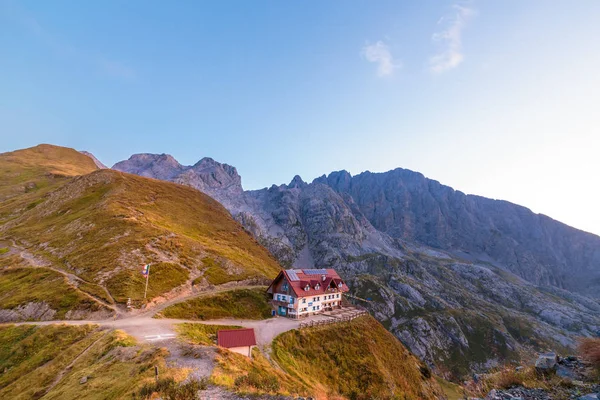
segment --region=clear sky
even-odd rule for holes
[[[237,166],[247,190],[288,182],[298,173],[307,181],[342,168],[354,174],[367,170],[384,171],[399,167],[415,170],[461,191],[515,202],[579,228],[600,234],[600,0],[406,1],[122,1],[0,1],[0,152],[49,143],[91,151],[108,166],[139,152],[169,153],[186,165],[206,156]]]

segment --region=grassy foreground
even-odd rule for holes
[[[256,288],[254,289],[236,289],[209,296],[201,297],[190,300],[170,306],[161,312],[160,316],[168,318],[180,319],[203,320],[215,319],[231,317],[232,318],[255,319],[265,319],[271,317],[271,309],[267,301],[267,296],[264,288]]]
[[[442,391],[428,368],[408,351],[397,339],[380,324],[370,316],[364,316],[350,322],[335,324],[329,326],[289,331],[277,337],[272,344],[274,360],[290,375],[308,387],[321,388],[330,396],[340,395],[352,399],[393,398],[414,399],[429,399],[440,398]]]
[[[221,385],[242,394],[308,396],[320,399],[402,399],[424,400],[446,398],[437,381],[426,366],[409,353],[399,341],[373,318],[366,316],[351,321],[319,327],[288,331],[276,337],[272,344],[271,362],[255,347],[252,359],[221,349],[216,359],[217,363],[211,379],[216,384]]]
[[[0,326],[0,333],[0,380],[0,398],[5,399],[95,399],[115,399],[132,398],[144,384],[153,381],[153,366],[158,365],[164,377],[175,376],[177,372],[166,368],[164,360],[165,351],[137,345],[133,339],[120,331],[103,331],[92,325],[78,326],[55,325],[47,326]],[[79,383],[84,377],[88,380],[84,383]]]

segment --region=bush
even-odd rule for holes
[[[255,389],[266,392],[276,392],[280,389],[280,384],[276,376],[268,374],[262,374],[258,369],[253,369],[246,375],[237,377],[234,384],[238,389],[246,387],[254,388]]]
[[[600,369],[600,338],[582,338],[579,342],[578,348],[578,352],[581,358],[591,363],[595,367]]]
[[[147,399],[151,398],[153,394],[158,393],[164,400],[189,400],[198,399],[198,391],[207,389],[208,385],[208,380],[205,378],[198,380],[193,379],[178,385],[173,378],[165,378],[152,383],[147,383],[140,389],[139,393],[140,399]]]

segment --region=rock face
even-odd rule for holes
[[[344,171],[334,173],[316,180],[330,186],[339,193],[350,195],[362,212],[375,228],[394,237],[453,252],[464,258],[493,262],[536,284],[549,285],[598,296],[600,272],[600,237],[577,230],[543,215],[535,214],[528,209],[508,202],[464,194],[418,173],[402,169],[398,169],[384,173],[362,173],[354,177]]]
[[[559,349],[573,345],[575,336],[590,335],[600,332],[600,303],[588,294],[597,295],[600,273],[600,238],[577,230],[513,204],[464,194],[414,172],[400,169],[380,174],[364,173],[353,177],[345,171],[335,172],[306,183],[297,175],[290,183],[254,191],[243,191],[235,168],[205,158],[193,167],[184,167],[168,155],[137,155],[113,167],[119,170],[190,185],[220,201],[245,228],[286,267],[329,267],[338,269],[350,284],[355,295],[365,300],[362,304],[416,354],[440,372],[457,376],[486,368],[535,350]]]
[[[164,154],[135,154],[125,161],[114,164],[113,169],[146,177],[170,181],[193,187],[207,194],[220,201],[242,194],[241,178],[235,167],[219,163],[210,158],[203,158],[191,167],[182,165],[170,155]]]

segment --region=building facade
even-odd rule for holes
[[[285,316],[291,318],[300,318],[334,309],[341,308],[343,294],[349,290],[347,286],[334,269],[283,269],[267,289],[272,307],[273,315]]]

